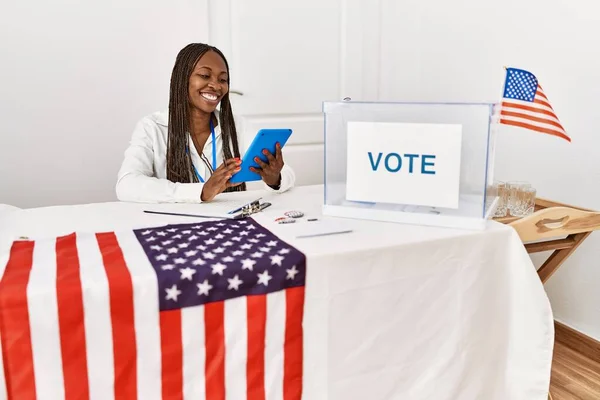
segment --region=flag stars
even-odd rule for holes
[[[284,259],[284,257],[279,255],[273,255],[275,256],[270,256],[271,260],[271,265],[275,265],[282,266],[282,262]]]
[[[187,235],[191,234],[192,231],[190,230],[185,230],[183,231],[182,232],[182,233]]]
[[[185,256],[187,257],[191,257],[195,256],[198,252],[197,250],[192,250],[185,252]]]
[[[224,241],[223,246],[224,246],[228,247],[233,245],[233,242],[229,241],[225,242]]]
[[[264,255],[260,252],[256,252],[252,254],[251,257],[256,258],[260,258]]]
[[[192,263],[192,265],[197,266],[205,265],[206,263],[203,259],[199,258],[195,259]]]
[[[151,248],[150,249],[158,251],[162,250],[162,247],[158,245],[153,245],[149,247]]]
[[[266,237],[266,235],[262,233],[260,233],[255,236],[258,238],[262,238]]]
[[[239,242],[243,239],[242,238],[238,236],[239,237],[234,237],[231,239],[237,242]]]
[[[224,271],[227,267],[227,266],[221,263],[216,263],[211,266],[212,268],[212,273],[213,275],[217,274],[222,276]]]
[[[242,261],[242,269],[244,270],[248,269],[248,270],[252,271],[254,266],[256,263],[256,261],[248,258],[247,258],[243,260]]]
[[[183,258],[177,258],[174,260],[175,264],[183,264],[187,261]]]
[[[204,251],[208,248],[207,247],[203,245],[199,245],[195,247],[197,248],[196,249]]]
[[[175,254],[177,253],[179,249],[175,247],[170,247],[172,248],[167,249],[167,252],[170,254]]]
[[[177,232],[177,229],[175,228],[170,228],[172,229],[167,229],[167,232],[173,233]]]
[[[211,238],[211,239],[206,240],[203,242],[207,245],[212,245],[216,243],[216,240],[215,240]]]
[[[267,247],[268,246],[272,247],[277,245],[278,242],[276,241],[270,241],[267,243]]]
[[[258,285],[263,284],[264,286],[268,286],[269,281],[272,279],[272,275],[271,277],[266,269],[263,273],[257,274],[258,278]]]
[[[223,260],[221,261],[226,262],[233,262],[235,259],[234,258],[230,256],[227,256],[221,259]]]
[[[172,264],[166,264],[161,267],[163,271],[172,270],[174,269],[174,265]]]
[[[286,254],[290,253],[290,249],[284,248],[286,249],[281,249],[279,252],[279,254]]]
[[[224,249],[225,248],[219,247],[215,249],[214,248],[213,252],[219,254],[223,253],[226,250]]]
[[[142,234],[142,235],[146,236],[152,233],[152,231],[150,230],[145,230],[147,231],[143,231]]]
[[[199,237],[195,235],[192,235],[188,237],[189,242],[190,241],[193,241],[199,239]]]
[[[214,254],[210,252],[205,252],[207,253],[203,253],[203,257],[206,259],[211,259],[211,260],[215,258],[216,257],[215,254]]]
[[[237,251],[233,251],[232,254],[234,256],[240,256],[244,254],[244,252],[240,250],[235,250]]]
[[[235,275],[234,278],[228,279],[229,284],[228,289],[231,290],[233,289],[234,290],[238,291],[239,287],[243,282],[239,277],[238,275]]]
[[[207,231],[215,231],[219,228],[213,227],[209,227],[208,229],[207,227]]]
[[[234,231],[230,229],[227,229],[222,232],[226,234],[230,234]]]
[[[152,236],[148,238],[147,237],[146,242],[151,242],[156,241],[156,237]]]
[[[295,277],[299,272],[296,267],[295,265],[290,269],[288,269],[286,270],[287,274],[286,280],[293,280]]]
[[[261,242],[257,239],[249,239],[248,241],[255,244]]]
[[[174,242],[171,240],[165,240],[167,241],[163,241],[161,244],[164,246],[166,246],[171,244]]]
[[[177,302],[178,298],[178,297],[182,292],[176,287],[178,286],[174,284],[171,288],[166,288],[165,290],[167,294],[166,296],[166,300],[172,300],[176,302]]]
[[[248,236],[249,234],[249,232],[245,231],[240,232],[240,235],[243,236]]]
[[[167,233],[163,231],[159,231],[158,233],[157,231],[157,235],[163,237],[167,235]]]
[[[182,280],[186,279],[192,281],[193,277],[193,276],[196,272],[197,271],[191,268],[187,267],[183,269],[180,269],[181,277],[180,279]]]
[[[169,257],[165,254],[161,254],[157,256],[154,258],[158,261],[166,261],[168,258]]]
[[[272,249],[268,247],[262,247],[258,249],[262,252],[268,252]]]
[[[218,234],[214,236],[216,237],[214,238],[218,239],[222,239],[225,237],[221,234]]]
[[[211,286],[206,278],[202,283],[197,284],[198,290],[198,295],[203,295],[208,296],[210,291],[213,287],[212,284]]]
[[[247,243],[242,245],[241,244],[240,249],[247,250],[251,249],[252,247],[252,245]]]

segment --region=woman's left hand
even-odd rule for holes
[[[281,177],[280,173],[284,165],[284,163],[280,144],[277,142],[275,155],[271,154],[268,150],[264,149],[263,152],[268,158],[267,164],[257,157],[254,159],[261,168],[250,167],[250,170],[259,174],[264,182],[269,186],[276,187],[280,185]]]

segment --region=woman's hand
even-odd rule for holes
[[[233,174],[239,171],[241,162],[239,159],[228,159],[216,169],[208,180],[204,184],[201,196],[201,201],[209,201],[211,200],[226,189],[230,187],[238,185],[242,183],[230,183],[229,180]]]
[[[271,154],[268,150],[264,149],[263,152],[267,157],[267,163],[264,162],[257,157],[254,159],[261,168],[250,167],[250,170],[259,174],[264,182],[271,187],[277,187],[280,185],[281,177],[280,173],[284,165],[284,163],[280,144],[276,143],[276,151],[275,155]]]

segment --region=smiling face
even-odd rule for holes
[[[212,113],[216,108],[218,104],[229,89],[227,67],[224,60],[215,52],[211,50],[205,53],[198,61],[189,79],[188,90],[190,103],[194,109],[207,113]]]

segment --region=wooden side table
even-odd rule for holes
[[[493,218],[498,221],[512,226],[518,233],[528,253],[535,253],[547,251],[553,251],[551,255],[538,270],[538,275],[544,284],[560,267],[565,261],[593,231],[600,230],[600,212],[573,206],[544,199],[537,198],[535,212],[527,217],[511,217]],[[552,396],[549,392],[548,399],[552,400]]]
[[[529,253],[535,253],[549,251],[554,251],[538,270],[538,274],[544,284],[564,262],[594,230],[600,230],[600,212],[556,202],[540,198],[536,198],[535,213],[525,217],[509,217],[494,218],[494,220],[510,225],[516,230]]]

